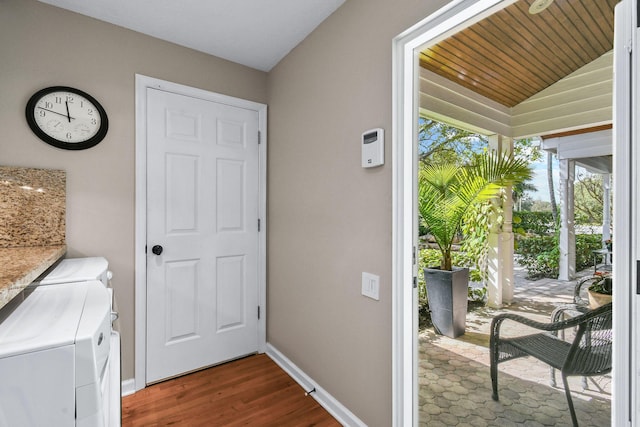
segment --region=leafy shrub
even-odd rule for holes
[[[519,234],[528,233],[541,236],[548,235],[554,232],[555,227],[554,226],[553,217],[551,212],[517,211],[519,212],[514,212],[514,232],[517,226]],[[519,220],[517,225],[515,220],[516,216]]]
[[[580,235],[576,235],[576,268],[578,271],[586,268],[587,267],[593,266],[593,250],[597,250],[602,248],[602,234],[582,234]]]
[[[518,242],[515,253],[519,255],[518,263],[527,269],[527,278],[531,279],[546,278],[557,278],[559,270],[559,241],[557,236],[532,236],[528,237],[516,237]],[[593,256],[592,251],[601,248],[601,235],[597,234],[591,235],[576,235],[576,269],[581,270],[592,265],[593,261]]]
[[[418,268],[418,297],[420,307],[428,305],[427,296],[426,285],[423,272],[424,268],[439,268],[440,264],[440,251],[436,249],[424,248],[419,251]],[[467,253],[460,251],[455,251],[451,253],[454,266],[470,267],[470,280],[476,282],[482,279],[480,273],[474,268],[475,262]],[[470,299],[474,301],[483,299],[486,294],[486,290],[482,289],[475,289],[469,288],[469,293]]]
[[[440,268],[440,251],[436,249],[425,248],[420,250],[418,263],[419,273],[419,284],[421,279],[424,284],[423,269],[426,268]],[[475,259],[465,252],[461,251],[454,251],[452,254],[453,265],[460,267],[468,267],[470,270],[470,281],[481,281],[482,279],[479,272],[475,268]]]
[[[486,278],[488,271],[487,265],[488,247],[489,221],[491,217],[496,218],[503,218],[502,214],[502,210],[496,207],[490,202],[475,204],[468,212],[465,217],[461,229],[464,236],[461,242],[460,249],[466,265],[470,266],[470,277],[472,281],[479,282],[486,282]]]
[[[559,269],[559,250],[557,236],[540,236],[518,237],[515,252],[519,256],[518,263],[527,269],[527,278],[532,279],[547,277],[557,277]]]

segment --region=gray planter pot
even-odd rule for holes
[[[432,322],[437,333],[453,338],[463,335],[465,331],[466,323],[469,272],[468,268],[460,268],[454,267],[453,271],[425,268],[424,272],[427,289],[428,299]]]

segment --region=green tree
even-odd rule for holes
[[[514,154],[516,158],[527,161],[531,163],[540,161],[543,155],[542,150],[538,141],[531,138],[525,138],[523,139],[515,140],[513,146]],[[527,192],[535,192],[537,189],[530,179],[516,183],[513,187],[513,197],[514,205],[517,210],[523,210],[523,206],[522,203],[527,199]]]
[[[514,153],[515,157],[528,160],[530,162],[535,162],[540,161],[543,157],[543,151],[540,146],[540,143],[532,138],[522,138],[524,139],[514,140]]]
[[[418,133],[419,149],[419,158],[421,162],[432,162],[441,163],[445,162],[462,164],[469,161],[475,153],[481,152],[488,143],[486,137],[482,135],[454,127],[441,122],[425,118],[420,118]]]
[[[589,173],[585,171],[577,172],[576,181],[574,185],[575,217],[577,223],[584,224],[601,224],[603,220],[603,211],[604,197],[602,175]]]

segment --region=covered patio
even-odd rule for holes
[[[513,3],[435,44],[419,49],[420,71],[419,115],[488,137],[491,151],[512,152],[514,139],[537,138],[543,141],[543,148],[557,153],[561,163],[561,176],[558,200],[561,212],[560,257],[560,279],[571,280],[575,275],[575,238],[573,212],[573,181],[575,164],[579,163],[598,173],[610,175],[612,168],[613,66],[614,7],[619,1],[584,2],[577,0],[547,1],[544,8],[536,8],[534,0],[522,0]],[[489,254],[488,305],[495,308],[512,303],[514,294],[512,220],[510,216],[512,201],[506,198],[501,205],[506,215],[502,225],[492,228],[489,238]],[[604,219],[603,240],[609,235],[611,220]]]
[[[573,0],[543,2],[548,6],[534,11],[537,0],[517,1],[429,46],[420,49],[419,92],[419,115],[488,136],[491,151],[512,152],[514,139],[540,138],[544,149],[556,152],[561,164],[559,199],[561,222],[559,279],[529,281],[515,262],[510,198],[503,201],[504,223],[491,229],[489,237],[488,306],[472,308],[468,314],[465,334],[456,339],[436,335],[431,327],[420,331],[418,338],[419,422],[421,426],[459,425],[463,426],[572,425],[564,388],[550,387],[549,366],[529,357],[513,360],[500,365],[500,401],[492,401],[489,348],[490,323],[498,313],[511,312],[542,322],[549,322],[551,312],[558,306],[572,301],[574,282],[594,269],[578,272],[575,268],[575,239],[573,203],[574,166],[578,163],[593,172],[603,174],[607,203],[612,162],[614,8],[618,0],[588,1]],[[583,391],[580,376],[569,379],[580,426],[602,426],[611,424],[611,376],[589,378],[588,389]],[[603,240],[608,239],[611,226],[609,206],[604,206]]]
[[[419,418],[421,426],[531,426],[568,426],[572,425],[563,387],[554,388],[549,385],[549,366],[529,357],[513,360],[500,365],[500,401],[493,401],[491,397],[491,382],[489,372],[489,331],[491,321],[496,314],[507,311],[543,322],[548,322],[552,310],[557,306],[572,301],[575,282],[546,279],[530,281],[525,278],[525,271],[516,266],[513,305],[500,310],[487,307],[478,307],[470,310],[467,319],[467,333],[455,339],[435,334],[432,327],[419,332]],[[580,426],[600,426],[611,425],[611,375],[588,378],[588,389],[582,390],[581,377],[570,377],[570,385],[574,403]],[[577,278],[592,274],[591,269],[577,273]],[[514,329],[509,333],[519,333]]]

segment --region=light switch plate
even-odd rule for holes
[[[362,272],[362,295],[366,296],[375,300],[379,300],[379,286],[380,280],[379,276],[370,273]]]

